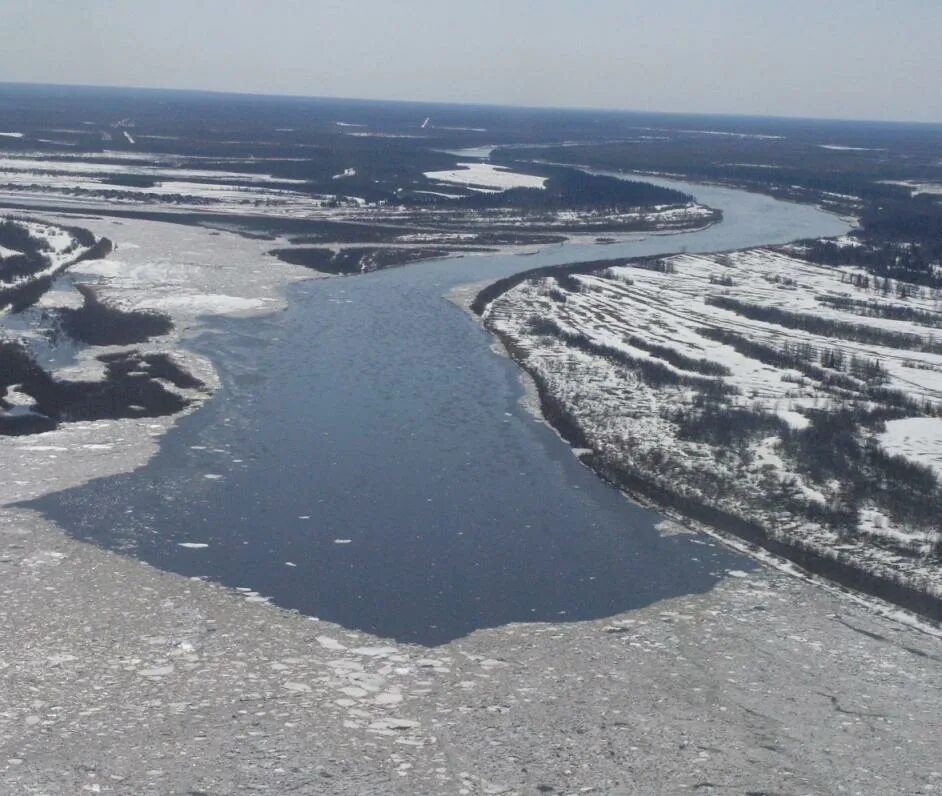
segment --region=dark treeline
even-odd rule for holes
[[[47,241],[32,236],[26,227],[12,220],[7,219],[0,221],[0,246],[19,252],[19,254],[0,257],[0,283],[10,283],[31,275],[48,267],[50,261],[45,253],[49,248]]]
[[[610,454],[594,453],[584,460],[605,479],[635,496],[726,533],[732,534],[774,554],[795,562],[808,571],[828,578],[842,585],[893,602],[937,621],[942,618],[942,599],[879,573],[871,573],[854,565],[804,546],[775,537],[767,528],[753,520],[709,504],[699,497],[687,495],[632,468],[619,458]]]
[[[837,411],[810,411],[811,424],[803,430],[791,430],[782,436],[782,451],[799,471],[820,483],[835,479],[843,485],[844,493],[842,500],[847,506],[848,524],[839,530],[845,533],[856,533],[856,516],[851,519],[851,509],[871,503],[876,505],[898,523],[930,529],[937,528],[939,507],[942,497],[938,481],[931,469],[902,457],[889,454],[875,443],[861,441],[860,428],[877,424],[896,415],[890,410],[846,407]],[[942,553],[942,546],[936,545],[936,554]]]
[[[52,274],[48,274],[38,278],[26,280],[5,288],[0,288],[0,310],[9,307],[13,313],[22,312],[35,304],[52,285],[55,277],[77,263],[88,260],[100,259],[106,257],[113,250],[113,244],[111,240],[104,237],[95,242],[92,235],[93,245],[85,252],[76,258],[62,265]]]
[[[65,308],[58,310],[59,320],[65,332],[74,339],[92,345],[100,346],[111,345],[123,345],[144,342],[152,338],[166,334],[174,327],[168,315],[154,311],[126,311],[102,303],[92,288],[85,285],[76,285],[84,300],[83,306],[77,309]]]
[[[533,318],[530,322],[530,329],[533,334],[551,336],[561,340],[571,347],[596,356],[602,357],[614,363],[628,368],[637,373],[647,383],[653,386],[678,385],[695,387],[705,394],[715,396],[727,395],[736,393],[735,389],[721,380],[682,374],[657,361],[634,357],[622,350],[609,345],[598,343],[582,333],[573,333],[565,331],[554,320],[543,318]]]
[[[654,344],[640,337],[632,335],[627,339],[628,343],[634,347],[647,352],[654,356],[664,360],[678,369],[685,370],[708,376],[719,377],[731,375],[731,371],[725,366],[720,363],[703,358],[696,359],[688,356],[668,346]]]
[[[482,315],[490,303],[517,285],[523,282],[539,278],[552,277],[562,284],[576,284],[574,290],[580,290],[581,286],[577,280],[566,281],[568,275],[582,273],[586,274],[600,272],[610,267],[626,265],[632,262],[623,259],[617,260],[609,259],[575,263],[556,266],[543,266],[514,274],[497,280],[484,287],[476,296],[470,307],[475,314]]]
[[[99,360],[106,364],[106,375],[102,381],[58,381],[37,364],[22,345],[9,341],[0,341],[0,391],[4,395],[9,387],[17,385],[20,391],[32,397],[35,403],[31,414],[12,416],[0,416],[0,434],[15,435],[50,430],[62,422],[148,416],[159,416],[177,413],[189,404],[188,400],[165,389],[155,378],[165,379],[182,388],[199,387],[200,383],[180,368],[165,355],[155,354],[143,356],[136,351],[100,356]],[[0,407],[6,410],[12,408],[0,398]]]
[[[51,286],[54,280],[49,274],[40,277],[26,280],[6,288],[0,288],[0,310],[8,308],[14,313],[19,313],[34,305]]]
[[[47,242],[33,237],[25,227],[9,219],[0,220],[0,246],[22,252],[39,251]]]
[[[750,319],[778,325],[819,335],[892,348],[931,353],[942,353],[942,343],[924,340],[921,336],[891,331],[865,325],[837,321],[812,314],[795,312],[765,305],[758,305],[742,301],[726,296],[711,296],[704,300],[708,304],[732,311]]]
[[[297,247],[275,249],[268,252],[285,262],[336,275],[348,275],[366,272],[429,259],[438,259],[448,255],[450,251],[442,249],[359,247],[342,248],[337,251],[324,247]]]
[[[879,240],[871,229],[867,231],[867,244],[856,246],[840,246],[829,240],[819,240],[803,241],[802,255],[812,261],[831,266],[849,265],[865,269],[874,277],[907,282],[932,288],[942,288],[942,273],[937,266],[942,262],[942,217],[939,221],[940,230],[938,239],[922,239],[914,243]],[[874,289],[879,289],[875,282]]]
[[[693,197],[678,191],[657,186],[647,183],[593,175],[574,169],[556,171],[546,181],[544,188],[516,188],[498,193],[484,193],[454,201],[454,205],[477,208],[519,208],[537,211],[605,209],[609,211],[623,209],[661,205],[683,205],[693,201]]]
[[[815,299],[820,303],[833,308],[857,314],[866,317],[874,317],[911,322],[931,328],[942,328],[942,313],[937,313],[903,305],[891,304],[873,299],[867,300],[854,299],[846,296],[818,295]]]
[[[784,433],[789,426],[779,417],[770,413],[709,402],[704,402],[698,407],[676,409],[670,416],[671,420],[677,424],[679,439],[706,443],[724,448],[735,448],[759,438]]]
[[[827,369],[814,363],[818,356],[814,348],[809,344],[784,344],[778,348],[753,340],[731,330],[709,327],[702,327],[696,330],[701,335],[709,339],[731,346],[742,355],[777,368],[796,370],[824,385],[844,390],[857,391],[861,386],[859,382],[842,373]]]
[[[9,284],[31,276],[49,267],[50,262],[47,256],[37,253],[8,256],[0,261],[0,283]]]
[[[787,482],[768,485],[767,507],[775,512],[787,507],[790,512],[849,537],[858,534],[859,508],[868,505],[876,506],[894,521],[905,526],[932,530],[937,527],[938,507],[942,501],[942,490],[931,468],[917,464],[903,457],[889,454],[876,443],[861,437],[860,428],[880,429],[887,420],[899,418],[905,414],[889,407],[845,406],[835,411],[805,410],[811,422],[805,429],[795,429],[778,417],[760,409],[731,406],[706,400],[691,407],[680,408],[670,413],[670,418],[677,426],[679,439],[709,444],[745,459],[752,457],[748,446],[761,438],[773,436],[780,440],[779,453],[789,460],[791,467],[814,483],[840,482],[840,497],[825,504],[806,498],[796,487],[789,494]],[[720,496],[734,490],[732,482],[725,483],[717,471],[719,481],[711,486],[710,494]],[[934,555],[942,555],[942,544],[936,543]]]
[[[43,238],[38,238],[31,235],[28,229],[15,219],[2,219],[0,223],[0,246],[20,251],[24,253],[39,253],[51,251],[49,243]],[[68,253],[78,246],[90,247],[94,245],[96,241],[93,233],[85,228],[69,226],[63,227],[71,236],[74,240],[70,248],[64,252]]]
[[[833,390],[844,400],[875,401],[893,408],[900,414],[894,416],[915,415],[937,416],[942,409],[928,401],[921,402],[901,391],[880,386],[887,375],[879,360],[854,356],[847,359],[838,349],[828,348],[817,350],[809,344],[784,343],[778,348],[754,341],[730,330],[702,327],[696,331],[704,337],[731,346],[740,354],[777,368],[793,369]],[[848,368],[850,372],[832,369],[828,366]]]

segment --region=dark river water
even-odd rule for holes
[[[533,256],[476,257],[421,264],[355,277],[308,281],[290,288],[288,310],[266,319],[215,321],[196,346],[218,365],[224,386],[201,410],[183,419],[161,442],[160,451],[143,469],[42,498],[32,504],[75,536],[135,556],[166,569],[256,591],[279,605],[386,637],[434,646],[481,628],[522,621],[567,621],[604,617],[672,596],[707,591],[732,569],[747,570],[754,565],[699,535],[662,536],[655,528],[660,515],[632,504],[582,466],[555,434],[522,408],[518,368],[491,350],[491,338],[466,314],[442,297],[451,287],[549,264],[676,251],[721,250],[844,232],[846,223],[812,208],[730,189],[666,182],[725,212],[724,222],[705,231],[607,246],[556,246]],[[205,548],[180,547],[180,542],[206,544]]]

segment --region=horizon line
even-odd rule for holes
[[[642,114],[666,116],[677,116],[785,121],[860,123],[869,124],[905,126],[942,127],[942,121],[928,121],[910,120],[765,114],[717,111],[673,111],[595,106],[529,104],[512,104],[497,102],[400,99],[270,92],[245,91],[228,89],[186,88],[128,85],[112,85],[92,83],[53,83],[29,81],[0,81],[0,87],[82,89],[88,90],[129,91],[219,95],[223,96],[322,101],[327,100],[376,104],[387,103],[406,105],[475,108],[498,108],[503,109],[584,113],[593,112],[612,114]]]

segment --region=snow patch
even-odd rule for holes
[[[494,189],[501,191],[517,188],[524,188],[545,189],[546,178],[509,171],[506,167],[498,166],[487,163],[475,163],[466,162],[458,164],[459,168],[452,170],[427,172],[423,175],[430,180],[479,188]]]

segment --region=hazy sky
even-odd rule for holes
[[[229,90],[242,92],[678,111],[942,121],[942,0],[463,0],[21,0],[0,0],[0,80]]]

